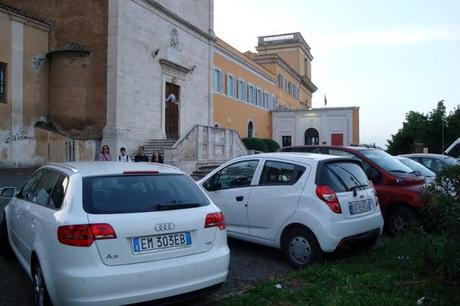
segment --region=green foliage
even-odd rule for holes
[[[373,249],[367,252],[338,260],[330,260],[258,285],[246,292],[224,300],[223,305],[380,305],[416,305],[420,297],[425,297],[423,305],[460,305],[460,297],[458,285],[458,275],[454,272],[460,261],[458,254],[458,248],[451,244],[450,240],[441,235],[414,231],[402,236],[386,240],[383,247]],[[274,284],[280,284],[283,288],[277,289]]]
[[[267,152],[268,150],[266,143],[261,139],[260,138],[256,138],[250,137],[252,138],[243,138],[242,140],[248,150],[254,150],[263,152]]]
[[[428,147],[429,152],[438,153],[442,153],[442,131],[444,125],[444,150],[451,143],[459,137],[460,125],[460,105],[448,114],[446,112],[446,108],[443,102],[438,102],[437,107],[427,114],[412,111],[406,114],[406,120],[403,124],[402,128],[388,140],[388,152],[394,155],[414,152],[414,143],[422,143],[424,147]]]
[[[268,138],[264,138],[266,139],[262,139],[265,143],[267,147],[267,152],[276,152],[280,147],[280,146],[275,140]]]

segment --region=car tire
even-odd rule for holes
[[[43,275],[43,272],[39,262],[37,260],[32,270],[33,275],[32,276],[34,296],[34,302],[36,306],[51,306],[52,304],[51,300],[49,296]]]
[[[3,215],[0,226],[0,253],[3,257],[8,259],[12,258],[13,253],[11,247],[9,240],[7,226],[6,219],[5,215]]]
[[[291,230],[286,234],[283,240],[283,245],[282,247],[287,260],[294,268],[298,269],[303,268],[309,265],[320,261],[322,254],[319,244],[316,238],[313,233],[309,230],[302,228],[298,227]]]
[[[417,216],[413,209],[405,206],[398,206],[393,208],[388,215],[387,220],[387,225],[388,233],[393,236],[395,235],[402,234],[406,232],[411,228],[415,226],[417,222]]]

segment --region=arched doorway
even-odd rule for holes
[[[319,143],[319,133],[316,129],[312,128],[308,128],[305,132],[304,137],[305,135],[305,145],[318,145]]]
[[[251,138],[254,136],[254,129],[253,122],[251,121],[249,121],[248,126],[248,136],[246,137]]]

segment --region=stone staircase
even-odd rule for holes
[[[144,148],[145,154],[149,157],[149,161],[150,160],[154,151],[159,151],[164,160],[164,151],[168,149],[171,149],[173,145],[177,142],[177,139],[151,139],[153,140],[149,140],[144,144]],[[134,154],[135,155],[138,153]]]
[[[225,162],[226,161],[219,162],[215,161],[217,162],[201,163],[197,163],[196,169],[191,173],[191,177],[196,181],[197,181],[201,179]]]

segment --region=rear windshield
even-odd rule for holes
[[[192,179],[185,175],[179,174],[164,174],[162,175],[132,175],[89,177],[83,179],[83,205],[85,212],[93,214],[109,214],[132,213],[147,212],[163,210],[182,209],[209,205],[209,201]]]
[[[346,192],[354,189],[355,188],[360,189],[364,189],[369,187],[369,181],[364,171],[358,164],[350,162],[336,162],[332,163],[329,163],[322,167],[317,184],[320,185],[325,185],[331,188],[336,192]]]

